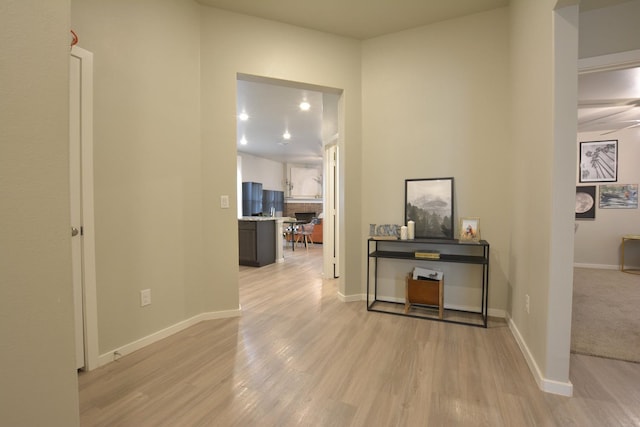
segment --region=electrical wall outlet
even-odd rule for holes
[[[525,310],[528,315],[530,312],[530,298],[528,294],[526,294],[525,297]]]
[[[220,198],[220,207],[226,209],[230,207],[229,204],[229,196],[227,195],[221,195]]]
[[[146,306],[151,304],[151,291],[150,289],[140,290],[140,303],[141,307]]]

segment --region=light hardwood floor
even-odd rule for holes
[[[575,355],[571,355],[571,379],[574,385],[574,397],[568,398],[540,392],[505,322],[493,321],[487,329],[367,312],[364,302],[342,303],[337,299],[335,281],[321,279],[321,246],[286,253],[285,262],[260,268],[240,267],[241,318],[206,321],[94,371],[79,374],[81,426],[479,426],[640,426],[640,364]]]

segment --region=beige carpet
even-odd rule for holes
[[[574,268],[574,275],[571,352],[640,363],[640,276],[613,270]]]

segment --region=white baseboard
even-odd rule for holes
[[[619,270],[621,266],[617,265],[595,264],[578,263],[574,263],[574,267],[581,268],[601,269],[612,270]]]
[[[115,360],[117,352],[119,358],[172,335],[198,323],[202,321],[226,318],[237,317],[241,315],[241,306],[236,310],[231,310],[215,312],[202,313],[191,318],[184,320],[173,325],[130,343],[110,351],[99,356],[98,361],[98,367],[103,366]]]
[[[339,292],[336,294],[338,295],[338,299],[342,302],[348,302],[365,301],[366,299],[366,294],[345,295]]]
[[[495,309],[489,308],[488,311],[488,316],[490,317],[503,318],[503,319],[507,317],[507,313],[506,310],[500,309]]]
[[[539,388],[543,391],[554,394],[570,397],[573,395],[573,384],[569,381],[563,382],[547,379],[543,376],[527,345],[512,319],[509,317],[507,321],[509,328],[526,360],[528,366]]]

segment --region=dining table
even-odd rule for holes
[[[283,224],[289,224],[290,231],[291,233],[291,237],[292,251],[295,251],[295,236],[299,225],[307,223],[309,221],[299,220],[295,218],[290,218],[288,219],[283,220]],[[289,232],[289,230],[286,231]]]

